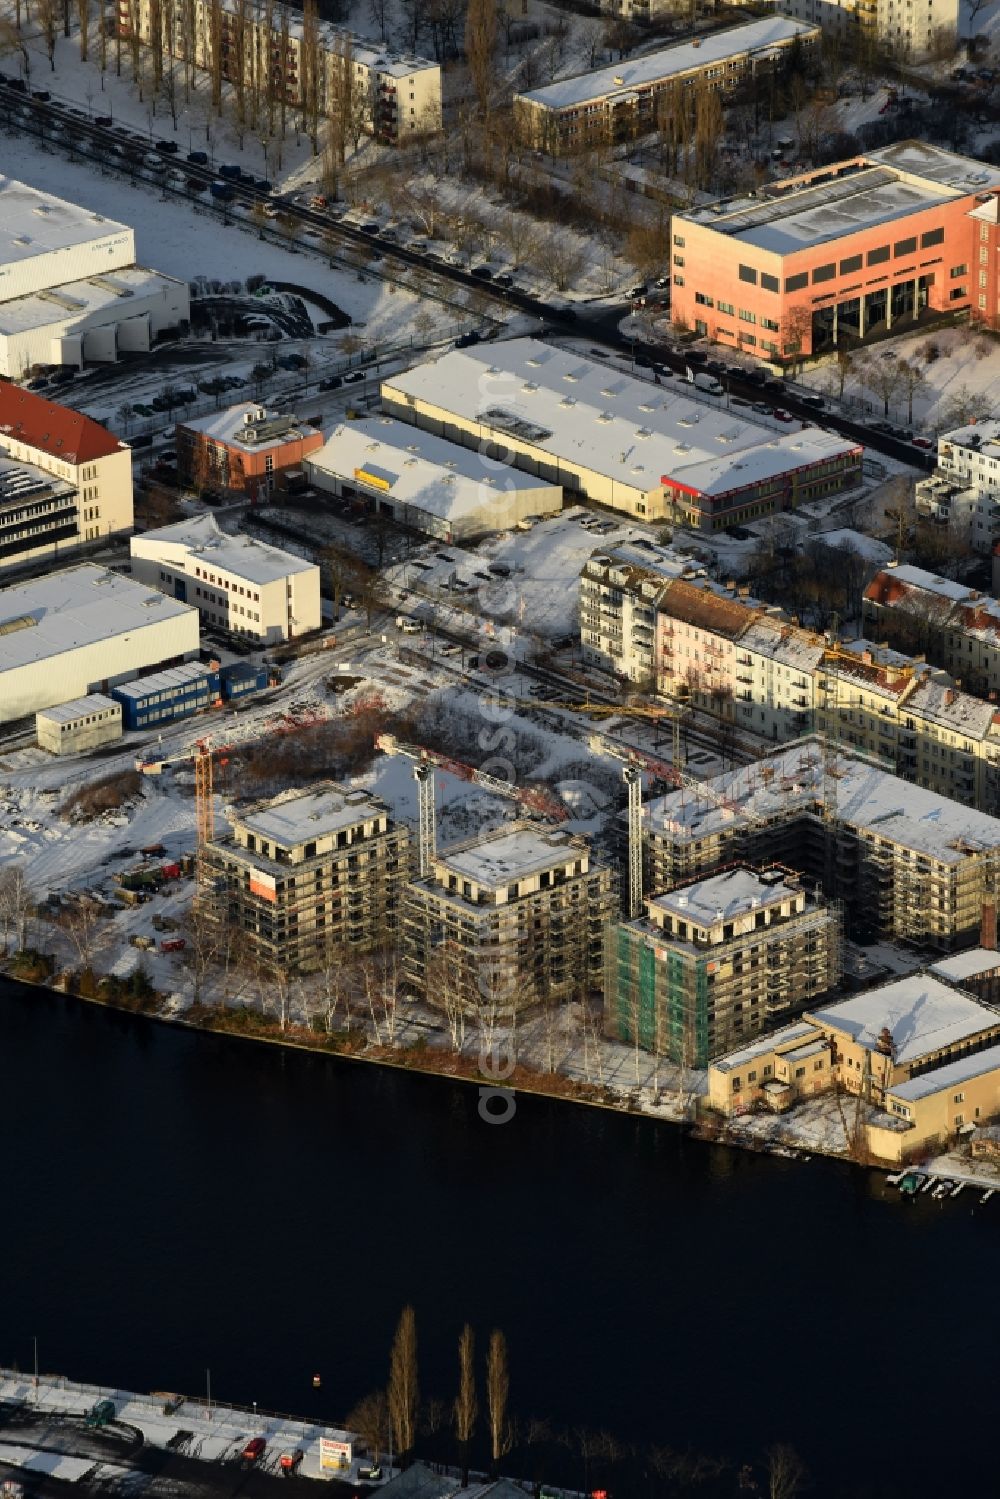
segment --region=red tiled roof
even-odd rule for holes
[[[80,464],[98,459],[119,451],[119,441],[98,423],[83,414],[5,381],[0,381],[0,444],[6,436],[73,464]]]

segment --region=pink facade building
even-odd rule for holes
[[[671,229],[672,321],[719,343],[776,364],[833,351],[950,315],[969,314],[995,325],[1000,307],[997,274],[998,234],[996,196],[1000,191],[1000,170],[917,141],[908,141],[770,185],[755,197],[717,204],[674,217]]]

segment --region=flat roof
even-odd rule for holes
[[[958,1044],[1000,1024],[1000,1015],[972,997],[941,981],[927,971],[919,971],[847,999],[818,1009],[809,1008],[806,1014],[815,1024],[845,1033],[860,1046],[875,1050],[883,1028],[888,1028],[895,1046],[895,1061],[899,1064],[914,1062],[927,1055]]]
[[[941,444],[952,443],[992,457],[1000,457],[1000,419],[990,418],[953,429],[938,434],[938,451],[940,455]]]
[[[912,1102],[952,1088],[975,1077],[1000,1069],[1000,1046],[992,1046],[981,1051],[934,1069],[886,1090],[887,1097]]]
[[[970,853],[1000,848],[1000,819],[903,780],[861,758],[840,752],[836,755],[838,820],[862,828],[942,863],[958,863]],[[745,815],[774,819],[818,810],[824,784],[822,745],[815,734],[755,762],[707,779],[708,794],[701,794],[692,784],[654,800],[646,805],[646,824],[651,832],[698,839],[722,832]]]
[[[975,947],[948,956],[930,965],[928,971],[950,982],[957,982],[984,974],[1000,968],[1000,952],[994,949]]]
[[[579,465],[645,494],[660,487],[664,475],[683,484],[689,469],[712,459],[721,458],[720,474],[752,450],[773,442],[774,431],[704,399],[696,399],[686,384],[675,380],[658,387],[578,354],[529,338],[520,338],[449,352],[382,381],[382,395],[408,406],[407,396],[514,438],[563,461],[569,467]],[[789,451],[784,467],[790,471],[809,459]]]
[[[29,462],[8,458],[2,444],[2,433],[0,433],[0,510],[17,507],[30,499],[45,496],[75,496],[76,490],[69,482],[41,469]]]
[[[139,534],[132,541],[133,557],[143,558],[144,550],[135,550],[135,542],[161,544],[186,551],[192,564],[215,567],[259,585],[276,581],[289,575],[317,571],[316,565],[261,540],[242,534],[234,536],[222,530],[213,515],[203,515]]]
[[[684,488],[699,495],[719,497],[788,472],[790,468],[802,467],[863,450],[861,444],[820,428],[806,426],[795,432],[781,433],[735,457],[728,453],[685,466],[679,474],[663,476],[682,481]]]
[[[703,927],[709,927],[719,922],[732,920],[753,910],[794,898],[802,893],[799,887],[785,883],[780,871],[758,871],[748,867],[736,867],[686,884],[650,899],[649,904],[681,920],[689,920]]]
[[[0,673],[38,664],[63,653],[129,634],[148,625],[186,615],[196,617],[197,612],[188,605],[111,570],[91,563],[85,563],[0,590]]]
[[[166,285],[178,285],[177,279],[147,268],[130,267],[111,270],[79,280],[56,284],[45,290],[0,302],[0,334],[23,332],[63,322],[68,318],[82,317],[110,307],[118,307],[123,318],[129,316],[129,299],[157,296]]]
[[[259,403],[245,401],[199,417],[186,418],[177,424],[179,428],[195,431],[248,453],[260,454],[279,449],[285,445],[317,434],[319,429],[299,419],[295,414],[268,410]],[[256,418],[256,422],[266,430],[273,423],[273,433],[252,441],[247,439],[248,417]]]
[[[381,416],[343,423],[334,429],[324,445],[305,460],[305,467],[352,481],[364,482],[360,474],[370,474],[376,481],[376,488],[390,495],[394,501],[444,519],[475,515],[489,505],[490,499],[507,491],[551,489],[558,509],[562,499],[560,487],[511,467],[485,461],[481,454],[391,417]]]
[[[85,244],[117,233],[131,234],[132,230],[127,226],[5,175],[0,175],[0,265],[27,261],[37,256]]]
[[[767,1035],[760,1036],[751,1043],[714,1060],[710,1066],[724,1072],[729,1072],[742,1067],[762,1056],[795,1042],[815,1035],[817,1027],[811,1023],[799,1021],[793,1023]]]
[[[815,181],[816,173],[780,182],[762,195],[713,204],[681,215],[762,250],[782,256],[898,220],[944,202],[1000,186],[1000,169],[912,139],[866,154],[858,159],[832,165],[822,181]]]
[[[95,693],[36,712],[36,719],[43,719],[59,723],[71,722],[94,713],[111,710],[120,716],[122,704],[103,694]]]
[[[601,98],[629,92],[690,71],[714,65],[749,52],[757,52],[821,34],[818,26],[779,15],[774,15],[731,27],[584,73],[574,75],[516,96],[549,109],[566,109]]]
[[[483,886],[496,887],[527,875],[578,859],[586,851],[565,832],[524,821],[510,827],[439,853],[435,863],[462,878]]]
[[[364,792],[325,782],[307,789],[290,791],[246,811],[235,811],[232,818],[234,823],[254,834],[285,848],[324,837],[341,830],[386,815],[387,807],[381,800]]]
[[[116,686],[114,690],[117,695],[136,700],[144,699],[155,693],[168,692],[176,688],[209,676],[212,669],[201,662],[190,662],[146,675]]]

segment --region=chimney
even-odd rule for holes
[[[983,902],[981,918],[980,935],[980,947],[991,950],[996,950],[997,944],[997,917],[996,904],[994,900],[988,900]]]
[[[945,692],[944,697],[945,706],[951,706],[955,699],[955,691],[949,687]]]

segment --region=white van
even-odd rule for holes
[[[404,634],[414,634],[421,633],[422,629],[421,622],[403,615],[397,615],[395,622],[397,628]]]
[[[686,370],[686,379],[697,389],[708,394],[721,396],[724,392],[721,384],[715,376],[704,372],[694,374],[688,366]]]

